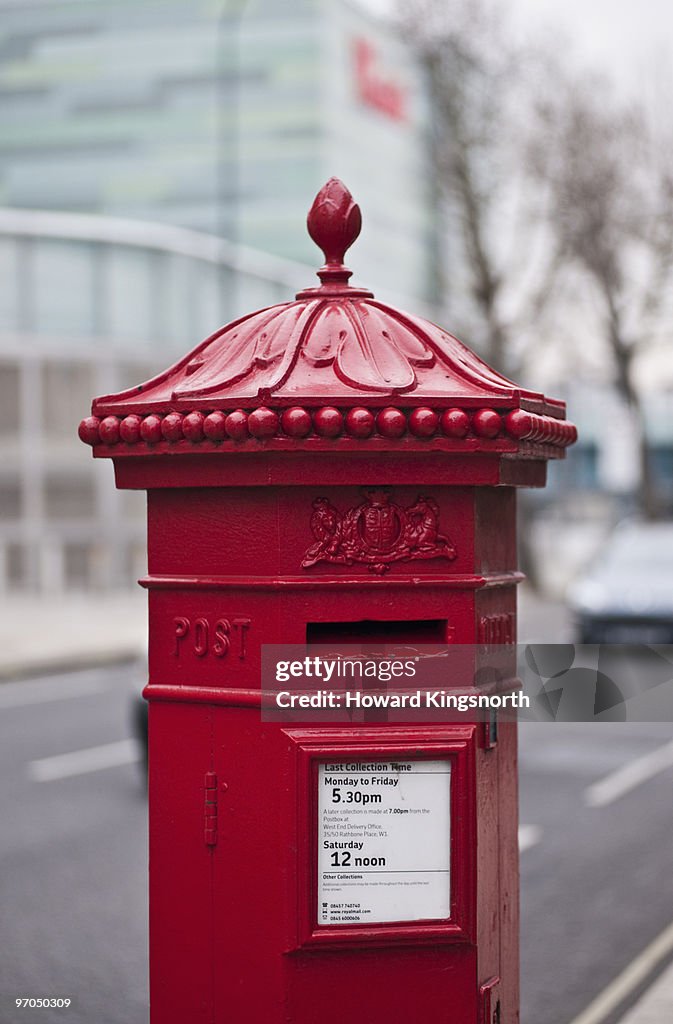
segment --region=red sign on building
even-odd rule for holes
[[[388,77],[380,68],[376,51],[369,41],[361,38],[356,38],[353,45],[357,95],[362,103],[373,108],[391,118],[402,122],[406,117],[406,101],[405,92],[401,86]]]

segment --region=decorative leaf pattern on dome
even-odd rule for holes
[[[300,357],[318,369],[332,366],[336,379],[354,389],[389,394],[409,391],[418,383],[415,367],[432,366],[437,357],[420,335],[399,319],[395,312],[365,300],[316,300],[272,307],[215,336],[207,347],[185,369],[183,378],[172,393],[176,399],[219,393],[252,397],[279,388],[291,373]]]
[[[207,394],[213,390],[226,387],[246,376],[257,366],[266,366],[271,358],[267,343],[269,336],[273,336],[273,321],[279,318],[286,306],[276,306],[253,315],[233,328],[225,328],[211,340],[210,344],[199,352],[197,367],[191,371],[191,363],[186,366],[187,380],[183,380],[174,391],[174,397]]]
[[[226,330],[214,338],[209,348],[199,354],[203,361],[201,368],[177,387],[173,393],[176,398],[209,394],[227,389],[256,371],[255,379],[260,389],[278,386],[284,379],[292,363],[306,326],[319,303],[287,303],[251,317],[232,331]]]
[[[358,309],[362,318],[368,325],[369,334],[379,333],[381,337],[394,346],[413,366],[432,366],[435,360],[435,356],[433,352],[422,339],[425,331],[420,336],[409,329],[399,317],[396,311],[392,311],[373,302],[369,301],[358,304]],[[395,314],[393,319],[391,313]]]
[[[365,303],[349,303],[343,307],[345,319],[350,322],[350,330],[344,331],[333,367],[338,378],[352,387],[380,391],[386,393],[407,390],[417,382],[413,367],[390,338],[377,333],[370,334],[363,309]]]
[[[489,367],[459,341],[435,325],[368,299],[315,299],[276,306],[254,315],[221,332],[187,364],[172,397],[178,399],[217,394],[233,398],[269,396],[292,377],[299,391],[304,379],[299,360],[330,373],[332,385],[338,381],[355,390],[390,395],[412,391],[419,384],[418,369],[432,367],[438,362],[449,370],[454,378],[490,391],[509,392],[514,385]]]
[[[323,305],[312,324],[312,329],[305,338],[302,348],[302,357],[314,366],[319,367],[329,366],[334,361],[341,341],[350,327],[350,323],[346,317],[342,304],[330,302]]]
[[[458,339],[431,322],[408,314],[395,311],[398,320],[414,329],[432,346],[442,362],[451,369],[454,375],[460,376],[468,382],[485,388],[501,390],[508,393],[518,388],[516,384],[496,371]]]

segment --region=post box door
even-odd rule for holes
[[[255,1021],[278,1019],[278,1002],[286,998],[286,1020],[309,1019],[312,1005],[322,1024],[342,1024],[345,1000],[359,1008],[360,1020],[416,1021],[432,1011],[439,1024],[474,1024],[477,1004],[475,925],[475,725],[329,727],[260,725],[259,710],[239,708],[215,716],[215,764],[220,785],[218,843],[213,850],[214,986],[216,1014]],[[401,907],[401,920],[391,920],[390,905]],[[263,962],[265,984],[254,983]],[[366,835],[364,843],[338,836]],[[342,780],[332,787],[335,765]],[[435,1016],[440,1004],[447,1009],[444,1018]],[[240,986],[232,988],[231,977],[240,977]],[[335,810],[347,808],[335,824]],[[406,806],[418,814],[398,814]]]

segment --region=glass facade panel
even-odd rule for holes
[[[97,293],[95,275],[94,246],[79,242],[43,239],[33,249],[33,280],[32,303],[35,330],[46,335],[72,334],[82,336],[88,336],[95,332],[96,325],[95,308]]]
[[[64,583],[67,589],[88,589],[91,582],[92,559],[90,546],[85,544],[65,544],[63,551],[63,569]]]
[[[287,291],[282,296],[274,295],[268,283],[249,275],[245,277],[239,277],[237,281],[238,286],[235,301],[236,309],[242,313],[266,307],[281,301],[286,301],[293,296],[289,295]],[[308,281],[309,286],[312,281]]]
[[[19,268],[17,264],[18,254],[18,248],[17,241],[11,237],[0,237],[0,330],[14,331],[18,329],[19,323],[19,296],[18,292]]]
[[[600,489],[598,469],[599,453],[597,445],[593,443],[584,443],[580,440],[572,449],[572,457],[557,461],[551,460],[548,466],[548,484],[544,495],[540,491],[540,498],[547,502],[549,494],[556,495],[570,491],[595,491]]]
[[[15,364],[8,362],[0,362],[0,438],[16,440],[19,436],[20,426],[20,384],[19,367]]]
[[[196,279],[201,268],[191,260],[177,255],[166,257],[164,272],[161,279],[160,303],[164,315],[163,330],[174,354],[180,354],[200,340],[198,328],[198,313],[195,295]]]
[[[58,476],[50,475],[46,478],[44,491],[45,509],[47,518],[56,520],[63,519],[90,519],[95,514],[95,495],[93,481],[89,476],[73,476],[69,474],[59,474]]]
[[[72,441],[79,411],[88,409],[95,387],[94,378],[90,365],[85,362],[63,361],[64,362],[48,361],[42,367],[43,387],[43,420],[47,437],[54,439],[58,438]]]
[[[196,344],[215,330],[219,324],[222,313],[222,300],[220,294],[222,273],[220,267],[212,264],[203,264],[194,278],[190,303],[194,312],[195,330],[191,344]]]
[[[121,495],[121,505],[124,515],[143,523],[146,511],[146,493],[142,491],[124,490]]]
[[[15,521],[19,519],[22,513],[22,504],[20,483],[16,480],[8,480],[0,478],[0,520],[9,521]]]
[[[652,445],[650,449],[650,464],[655,487],[661,498],[665,500],[667,508],[673,508],[673,443]]]
[[[26,550],[24,546],[16,543],[11,543],[6,545],[5,554],[6,574],[7,574],[6,582],[8,586],[13,589],[21,589],[25,587],[27,582],[27,565]]]
[[[159,300],[158,288],[159,264],[160,257],[151,251],[123,246],[108,246],[104,261],[105,277],[103,288],[105,299],[104,332],[116,340],[140,342],[147,344],[156,334],[156,320],[153,307]]]
[[[130,388],[149,380],[165,368],[166,363],[165,354],[158,350],[154,362],[128,363],[125,362],[120,364],[117,370],[117,385],[121,391]]]

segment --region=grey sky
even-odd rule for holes
[[[599,65],[612,72],[619,82],[629,88],[638,88],[643,76],[673,66],[673,3],[669,0],[508,0],[501,1],[511,8],[514,21],[524,30],[541,31],[547,25],[552,33],[557,25],[584,62]],[[384,13],[394,6],[395,0],[362,0],[364,5]]]
[[[557,24],[565,30],[582,56],[589,60],[599,62],[619,76],[624,77],[632,84],[636,83],[645,66],[670,64],[673,53],[673,6],[669,0],[512,0],[511,6],[516,20],[533,28],[547,24]]]

